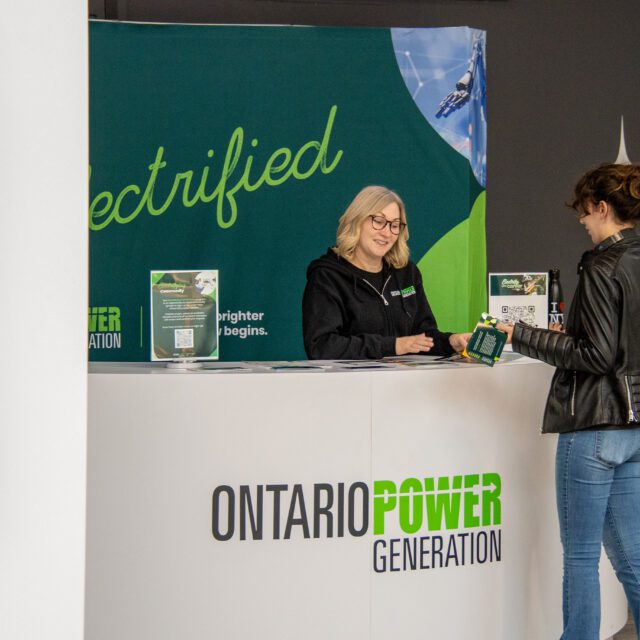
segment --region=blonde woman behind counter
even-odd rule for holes
[[[337,233],[337,245],[309,265],[303,301],[303,329],[305,349],[309,359],[377,359],[388,356],[411,354],[449,355],[464,350],[471,334],[457,334],[440,331],[425,295],[420,272],[414,263],[409,260],[408,229],[404,203],[396,193],[382,186],[369,186],[360,191],[340,218]]]

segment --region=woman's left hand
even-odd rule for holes
[[[453,334],[449,337],[449,341],[451,346],[456,352],[460,353],[466,349],[468,342],[472,335],[472,333],[460,333],[458,334]]]

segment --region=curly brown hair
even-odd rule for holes
[[[601,200],[607,203],[614,209],[616,217],[620,222],[636,224],[640,216],[640,165],[628,164],[603,164],[598,167],[587,172],[578,181],[574,188],[574,199],[566,204],[581,215],[585,215],[587,204],[597,205]]]

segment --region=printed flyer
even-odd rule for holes
[[[219,291],[217,270],[182,270],[178,271],[151,271],[151,361],[184,360],[218,360],[218,307]]]
[[[536,327],[547,328],[548,324],[548,272],[532,272],[528,273],[489,273],[489,313],[501,322],[513,323],[521,321]]]

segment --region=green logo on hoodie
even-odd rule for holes
[[[405,288],[400,291],[401,295],[405,298],[416,294],[416,292],[415,288],[412,284],[411,286]]]

